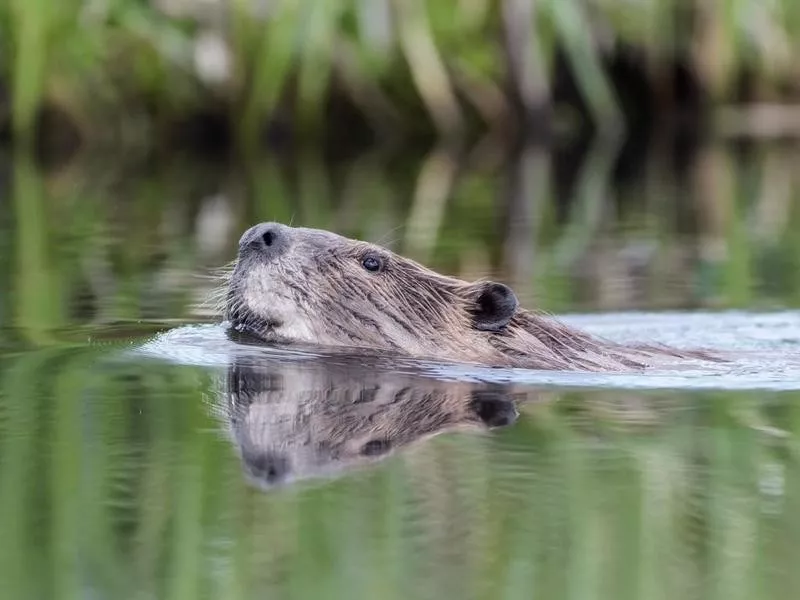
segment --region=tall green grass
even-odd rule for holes
[[[476,118],[493,129],[516,117],[508,111],[516,99],[529,110],[550,104],[554,61],[559,50],[564,55],[595,125],[613,131],[620,125],[622,108],[603,62],[620,43],[637,49],[656,95],[668,87],[671,62],[685,62],[718,102],[736,101],[736,81],[745,69],[755,74],[752,90],[764,101],[779,98],[798,84],[793,58],[799,49],[800,19],[795,0],[717,0],[713,2],[662,0],[630,3],[619,0],[412,0],[333,0],[323,3],[306,0],[274,0],[266,13],[252,0],[235,0],[207,13],[190,0],[179,14],[164,14],[147,1],[127,0],[98,4],[82,0],[12,0],[0,10],[0,26],[8,38],[0,70],[10,78],[13,129],[21,142],[32,139],[38,114],[45,101],[62,108],[88,138],[109,138],[128,143],[150,144],[165,124],[197,112],[227,106],[231,129],[246,148],[258,143],[269,119],[288,114],[300,135],[318,136],[325,131],[326,105],[332,90],[352,103],[376,129],[436,131],[447,137],[462,134]],[[221,81],[206,81],[196,68],[197,44],[209,33],[224,44],[229,65]]]

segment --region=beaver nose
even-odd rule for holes
[[[261,223],[250,228],[241,236],[239,243],[240,253],[247,251],[255,251],[267,259],[273,259],[284,253],[288,249],[289,243],[289,228],[280,223]]]
[[[503,427],[513,424],[517,419],[519,415],[515,404],[506,396],[500,391],[488,390],[477,390],[472,393],[472,398],[470,403],[470,407],[485,424],[490,427]]]

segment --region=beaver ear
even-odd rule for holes
[[[476,390],[472,392],[469,407],[479,419],[489,427],[503,427],[513,424],[517,419],[519,415],[518,411],[514,402],[509,394],[501,390],[486,389],[488,390]]]
[[[474,285],[474,291],[471,295],[473,304],[470,310],[473,320],[473,325],[476,329],[484,331],[498,331],[504,328],[511,320],[518,306],[518,300],[512,289],[503,284],[494,282],[482,282]]]

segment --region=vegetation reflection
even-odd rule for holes
[[[254,222],[271,219],[338,231],[343,234],[379,242],[441,270],[469,279],[489,275],[508,281],[526,304],[553,311],[599,309],[784,306],[800,299],[800,190],[794,149],[783,146],[755,146],[744,156],[722,145],[702,146],[686,168],[675,169],[656,149],[637,177],[620,178],[619,146],[598,141],[578,164],[537,147],[527,147],[506,161],[478,149],[461,159],[437,148],[419,161],[368,155],[347,163],[330,164],[313,154],[290,166],[269,155],[240,169],[212,167],[201,171],[176,161],[132,178],[96,162],[80,163],[46,175],[21,158],[13,163],[9,280],[13,305],[4,317],[28,340],[40,346],[61,330],[61,339],[75,334],[75,325],[136,327],[137,322],[213,315],[207,294],[218,282],[214,270],[233,259],[237,235]]]
[[[797,397],[728,393],[698,395],[540,392],[519,402],[519,421],[488,436],[455,429],[386,457],[381,463],[292,487],[279,486],[266,492],[241,476],[250,467],[225,432],[226,396],[219,391],[224,372],[109,359],[104,349],[44,349],[4,360],[1,378],[0,530],[5,534],[0,571],[7,593],[15,598],[82,597],[90,590],[102,597],[336,597],[417,596],[437,593],[469,598],[564,597],[600,598],[737,597],[783,598],[797,589],[792,548],[798,543]],[[336,418],[323,401],[306,405],[309,419]]]

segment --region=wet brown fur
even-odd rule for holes
[[[488,282],[467,282],[434,272],[425,266],[380,247],[320,230],[284,227],[291,241],[286,255],[267,263],[250,250],[241,250],[227,286],[225,313],[232,324],[269,341],[288,342],[301,341],[326,345],[394,351],[413,356],[497,366],[550,370],[621,371],[641,368],[673,359],[693,358],[712,359],[710,355],[653,345],[622,345],[600,339],[570,327],[541,312],[517,308],[507,325],[496,331],[482,331],[475,326],[476,301]],[[368,273],[360,263],[367,254],[380,257],[385,265],[380,273]]]

